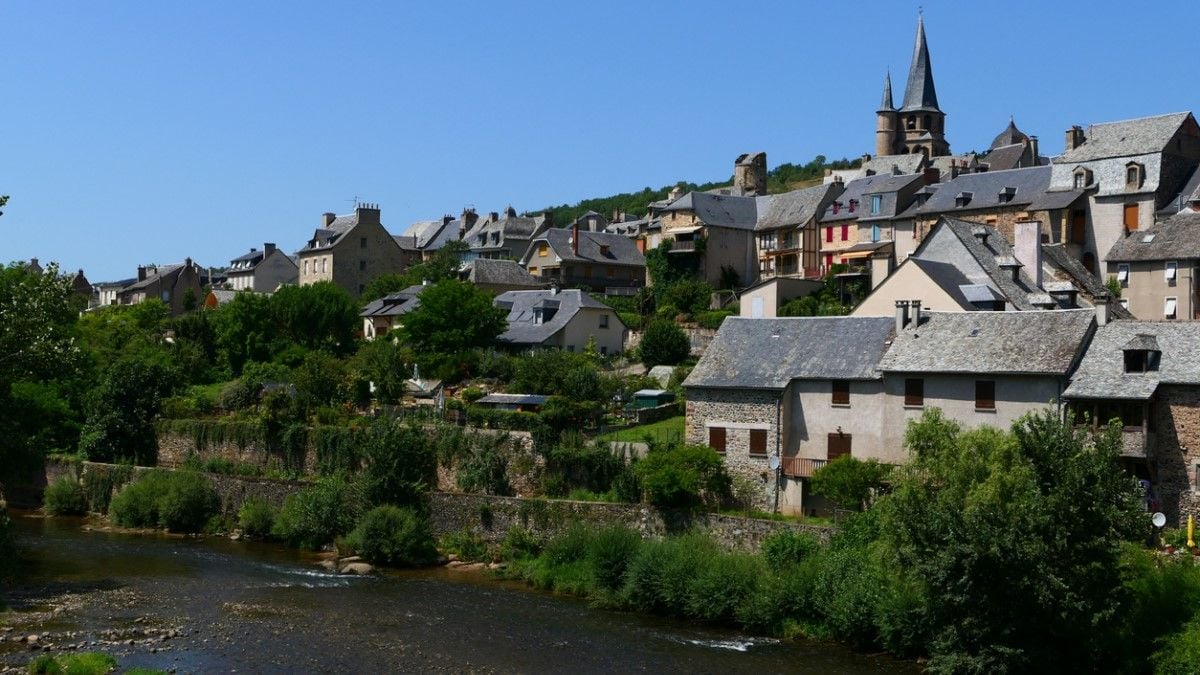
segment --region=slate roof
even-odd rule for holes
[[[133,284],[133,283],[137,282],[137,277],[114,281],[98,282],[92,286],[97,289],[108,288],[115,288],[122,289]]]
[[[990,171],[1010,170],[1018,167],[1021,159],[1027,150],[1025,144],[1017,144],[1000,146],[992,149],[985,155],[981,157],[979,161],[988,165]]]
[[[1049,186],[1052,169],[1049,165],[1000,171],[989,171],[978,173],[966,173],[942,184],[916,212],[922,214],[937,214],[978,210],[1030,204],[1041,196]],[[1000,201],[1000,194],[1006,188],[1015,188],[1011,201],[1005,202]],[[957,206],[956,200],[961,193],[971,193],[970,201],[963,206]]]
[[[505,245],[506,239],[527,240],[534,236],[546,223],[546,215],[541,215],[532,217],[518,216],[511,209],[494,222],[481,220],[463,237],[472,250],[486,250],[497,249]],[[499,242],[492,243],[492,233],[500,233]],[[477,237],[482,234],[487,236],[485,241],[479,242]]]
[[[469,282],[476,284],[485,284],[515,286],[524,286],[532,288],[542,287],[541,283],[516,262],[509,260],[496,260],[480,258],[467,263],[463,272]]]
[[[914,50],[909,72],[903,104],[901,108],[901,112],[916,111],[935,111],[940,112],[935,89],[929,53],[926,41],[923,17],[919,17]]]
[[[417,238],[413,236],[393,235],[392,237],[401,250],[410,251],[415,251],[419,250],[417,244]]]
[[[309,251],[332,246],[346,233],[359,223],[357,210],[353,214],[337,216],[329,225],[315,230],[314,235],[300,251],[301,253]]]
[[[1071,189],[1069,190],[1048,190],[1037,196],[1029,206],[1029,210],[1033,211],[1052,210],[1067,208],[1089,191],[1086,189]]]
[[[522,264],[529,263],[540,241],[545,241],[555,256],[562,261],[591,262],[614,265],[645,267],[645,259],[632,238],[619,234],[579,230],[579,251],[576,255],[572,242],[573,228],[551,228],[532,240],[522,259]]]
[[[210,291],[218,306],[222,306],[232,301],[239,291],[218,289],[214,289]]]
[[[825,208],[819,219],[821,223],[889,218],[894,217],[897,212],[897,192],[923,179],[919,174],[894,175],[887,173],[855,179],[846,184],[843,192]],[[879,194],[884,197],[879,214],[870,214],[870,195]],[[850,200],[856,200],[854,211],[850,210]],[[833,203],[838,203],[838,211],[835,215]]]
[[[1107,289],[1096,276],[1087,270],[1080,261],[1068,252],[1064,244],[1042,244],[1043,276],[1043,287],[1049,292],[1060,290],[1076,290],[1093,302],[1099,295],[1108,293]],[[1117,302],[1109,301],[1109,319],[1132,319],[1133,315],[1124,307]],[[1069,284],[1070,289],[1056,287],[1051,278],[1066,280],[1060,283]]]
[[[1023,132],[1016,127],[1014,119],[1010,118],[1010,122],[1004,130],[994,138],[989,148],[994,151],[1002,147],[1010,146],[1019,144],[1023,146],[1024,142],[1028,141],[1029,137]]]
[[[666,212],[681,211],[693,211],[698,219],[709,225],[734,229],[753,230],[757,222],[757,210],[756,199],[752,197],[718,195],[704,192],[689,192],[673,202],[662,210]]]
[[[544,395],[524,394],[493,393],[476,400],[476,404],[491,405],[544,405],[549,397]]]
[[[1183,123],[1191,116],[1190,112],[1176,113],[1090,125],[1085,132],[1085,142],[1057,158],[1056,164],[1068,164],[1110,158],[1163,152],[1170,140]]]
[[[964,221],[943,216],[913,254],[916,258],[951,264],[956,267],[973,283],[985,283],[995,288],[1018,310],[1036,310],[1035,303],[1049,300],[1035,284],[1032,278],[1025,270],[1020,270],[1017,281],[1013,280],[1011,271],[1002,268],[1000,261],[1014,257],[1013,249],[999,232],[992,226]],[[949,243],[940,232],[943,228],[962,245],[956,246]],[[986,244],[975,237],[975,231],[986,234]]]
[[[251,251],[241,256],[236,257],[231,260],[231,266],[238,270],[237,263],[247,262],[251,264],[247,267],[243,267],[239,269],[251,269],[261,263],[265,255],[265,251],[255,249],[251,249]]]
[[[754,230],[764,230],[793,227],[806,223],[814,217],[825,204],[836,196],[841,188],[831,183],[779,194],[755,196],[757,219]]]
[[[425,286],[419,285],[414,285],[400,291],[372,301],[366,305],[360,313],[360,317],[376,317],[397,316],[405,314],[419,306],[419,295]]]
[[[121,290],[125,291],[133,291],[148,287],[153,284],[168,277],[178,274],[186,266],[182,263],[177,264],[163,265],[156,268],[154,272],[148,273],[145,279],[141,281],[136,281]]]
[[[1105,257],[1105,261],[1116,262],[1200,259],[1200,213],[1184,211],[1147,229],[1133,232],[1118,239]]]
[[[493,302],[497,306],[508,309],[508,329],[497,338],[500,342],[517,345],[540,345],[560,331],[582,308],[611,309],[581,290],[569,289],[559,291],[547,290],[509,291],[498,295]],[[534,309],[555,306],[556,311],[549,320],[537,324]],[[614,313],[614,318],[621,328],[620,320]]]
[[[1155,321],[1114,321],[1098,329],[1063,397],[1073,399],[1122,399],[1145,400],[1152,396],[1160,384],[1200,385],[1200,360],[1195,356],[1200,353],[1200,322]],[[1158,370],[1144,373],[1125,373],[1123,349],[1133,341],[1139,340],[1139,336],[1150,336],[1162,352]]]
[[[871,172],[875,175],[894,174],[907,174],[920,173],[927,162],[925,156],[919,153],[892,155],[883,155],[877,156],[863,162],[860,168],[865,175]]]
[[[702,357],[684,382],[684,386],[692,388],[784,389],[792,379],[844,379],[851,380],[878,379],[877,364],[894,329],[894,319],[890,317],[815,317],[752,319],[730,316],[723,323]]]
[[[1094,311],[1089,309],[1031,312],[924,312],[919,327],[911,324],[898,334],[879,364],[881,372],[994,374],[1029,374],[1066,375],[1080,353],[1093,326]]]
[[[892,84],[889,70],[886,75],[880,107],[880,111],[895,111],[893,99]]]

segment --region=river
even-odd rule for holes
[[[24,553],[18,583],[6,599],[13,611],[0,617],[0,669],[24,665],[34,652],[16,638],[33,633],[59,650],[71,645],[112,653],[124,668],[138,666],[189,672],[607,672],[771,672],[826,673],[915,672],[915,665],[883,656],[857,654],[832,643],[774,640],[590,607],[586,602],[539,592],[479,574],[440,569],[358,577],[335,576],[319,569],[311,555],[268,544],[232,541],[222,538],[191,539],[85,530],[84,521],[17,512],[14,516]]]

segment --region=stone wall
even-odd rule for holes
[[[201,460],[218,459],[275,470],[286,470],[284,458],[267,450],[259,440],[247,440],[240,443],[232,440],[210,441],[200,444],[190,435],[160,430],[158,434],[158,446],[157,461],[159,466],[165,468],[182,468],[189,457],[194,455]],[[304,472],[313,473],[316,467],[316,454],[310,443],[306,449],[303,460]]]
[[[826,542],[832,530],[826,527],[725,515],[663,510],[643,504],[625,504],[518,498],[438,492],[431,494],[432,529],[439,535],[469,530],[491,544],[498,544],[512,526],[526,528],[538,537],[552,537],[577,521],[595,527],[622,525],[635,529],[645,538],[660,538],[666,535],[690,531],[708,534],[727,549],[757,550],[766,536],[780,530],[802,531],[811,533]]]
[[[1200,517],[1200,484],[1195,483],[1200,465],[1200,393],[1193,388],[1163,386],[1159,387],[1152,411],[1156,430],[1152,458],[1157,475],[1157,491],[1161,509],[1171,525],[1178,525],[1190,514]]]
[[[770,509],[776,490],[775,479],[776,473],[769,468],[768,457],[778,451],[779,430],[778,424],[781,414],[781,398],[778,392],[758,390],[708,389],[689,389],[687,393],[685,435],[687,444],[709,445],[708,427],[723,427],[726,431],[725,466],[732,478],[740,477],[746,482],[760,485],[762,489],[754,492],[754,503],[757,508]],[[767,435],[766,454],[751,456],[750,451],[750,430],[765,430]]]

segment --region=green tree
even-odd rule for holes
[[[656,506],[671,507],[690,507],[705,503],[718,503],[730,494],[730,478],[725,471],[723,459],[712,449],[706,446],[680,445],[672,445],[665,447],[654,447],[633,467],[641,481],[648,501]]]
[[[654,320],[646,329],[638,348],[641,361],[649,368],[659,365],[675,365],[685,360],[690,352],[690,341],[686,333],[673,322],[666,320]]]
[[[276,332],[272,324],[271,298],[263,294],[247,293],[237,293],[232,300],[215,311],[213,320],[218,346],[233,375],[240,375],[246,363],[250,361],[269,362],[275,350],[273,343]]]
[[[141,465],[152,465],[156,463],[157,446],[154,422],[161,408],[161,399],[174,388],[177,382],[177,374],[161,364],[128,358],[117,361],[108,368],[99,384],[89,397],[87,419],[80,436],[79,449],[88,460],[106,462],[125,460]]]
[[[506,312],[493,305],[491,295],[470,284],[451,279],[428,286],[421,294],[419,306],[404,316],[403,336],[417,351],[448,355],[457,355],[472,349],[491,346],[495,340],[507,327]]]
[[[434,439],[420,426],[389,419],[379,419],[360,438],[360,448],[366,461],[366,466],[363,478],[366,499],[373,505],[387,504],[420,508],[424,508],[423,497],[426,491],[437,484],[437,452]]]
[[[400,400],[405,392],[405,382],[411,375],[411,367],[403,349],[394,341],[388,337],[382,337],[365,343],[356,354],[354,361],[354,368],[359,378],[374,385],[374,396],[380,403],[393,403]]]
[[[935,671],[978,672],[1043,670],[1050,663],[1069,663],[1077,670],[1099,670],[1113,649],[1124,596],[1119,561],[1123,541],[1134,540],[1144,528],[1136,485],[1118,466],[1121,445],[1120,428],[1112,425],[1094,440],[1052,410],[1020,419],[1010,433],[988,428],[964,431],[931,409],[905,433],[912,460],[899,470],[893,493],[879,503],[884,509],[883,536],[897,556],[898,566],[924,593],[928,627],[932,634],[930,668]]]
[[[319,282],[303,286],[286,286],[278,290],[270,299],[270,307],[273,326],[288,342],[310,349],[319,349],[340,357],[352,353],[356,347],[356,337],[359,326],[359,304],[344,290],[331,282]]]
[[[866,506],[873,490],[877,490],[884,485],[891,468],[874,459],[860,460],[846,454],[830,462],[813,473],[811,481],[811,488],[814,493],[827,497],[843,508],[860,510]]]

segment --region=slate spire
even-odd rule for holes
[[[890,77],[890,68],[885,76],[885,80],[880,110],[881,111],[894,111],[895,107],[893,102],[892,85]]]
[[[923,17],[919,15],[917,31],[912,60],[908,77],[902,111],[930,110],[941,112],[938,104],[924,28]]]

